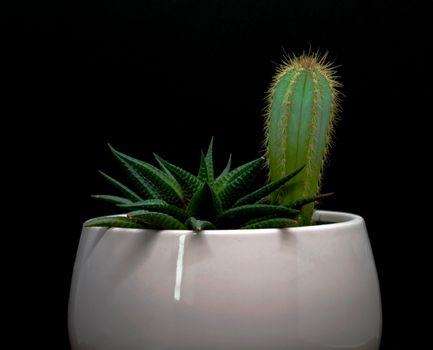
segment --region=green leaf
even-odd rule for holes
[[[179,184],[171,177],[164,173],[164,172],[148,163],[144,162],[117,151],[110,146],[111,150],[120,163],[129,174],[138,186],[140,190],[148,194],[148,197],[158,199],[162,199],[173,204],[178,204],[182,203],[182,192]]]
[[[147,199],[149,200],[144,200],[127,204],[120,204],[118,205],[119,207],[130,208],[138,207],[144,205],[161,205],[166,204],[168,203],[163,200],[159,199]]]
[[[285,207],[299,209],[303,206],[319,200],[330,196],[334,194],[332,193],[325,193],[327,194],[322,194],[311,197],[299,199],[286,204],[283,204]]]
[[[229,208],[232,204],[245,194],[255,181],[262,164],[263,157],[252,161],[233,170],[215,184],[215,190],[221,201],[223,209]]]
[[[213,144],[214,138],[212,137],[206,154],[205,159],[206,166],[207,170],[207,180],[209,184],[212,184],[214,181],[215,180],[214,175],[214,170],[213,151]]]
[[[177,181],[176,179],[170,171],[169,171],[164,163],[162,158],[160,157],[155,153],[153,153],[154,158],[155,158],[159,165],[161,169],[166,175],[170,177],[176,181]]]
[[[247,195],[238,200],[234,205],[234,207],[243,205],[248,204],[254,203],[269,195],[279,188],[284,185],[290,180],[296,176],[304,167],[304,166],[292,173],[278,180],[274,181]]]
[[[84,223],[85,228],[86,227],[108,227],[131,228],[137,228],[141,229],[146,227],[138,223],[132,221],[126,217],[121,217],[105,216],[103,217],[99,217],[88,220]]]
[[[137,210],[139,211],[134,211],[127,214],[128,218],[129,218],[135,222],[144,223],[150,226],[155,229],[187,229],[185,225],[181,222],[175,218],[170,215],[163,213],[147,211],[148,210]]]
[[[159,194],[155,188],[152,183],[149,182],[147,178],[143,177],[136,169],[136,168],[132,166],[121,157],[117,153],[114,149],[110,147],[111,151],[119,162],[133,184],[143,198],[160,198]]]
[[[203,152],[201,152],[201,157],[200,162],[199,171],[197,176],[199,180],[203,183],[208,181],[208,176],[206,163],[205,156]]]
[[[213,154],[213,138],[212,136],[206,155],[202,152],[201,155],[200,165],[198,177],[201,181],[205,182],[206,181],[210,184],[211,184],[215,181],[214,176]]]
[[[195,230],[193,231],[199,232],[203,230],[211,230],[215,229],[215,228],[214,224],[208,221],[200,220],[197,219],[193,217],[190,217],[185,223],[188,229]]]
[[[219,175],[215,181],[217,181],[219,180],[228,174],[231,168],[232,154],[230,154],[228,161],[224,169],[220,175]]]
[[[297,225],[297,221],[292,219],[284,218],[275,218],[271,219],[267,219],[250,224],[247,224],[241,227],[241,229],[255,229],[274,228],[281,228],[292,227]]]
[[[160,165],[170,172],[180,185],[184,194],[190,197],[198,190],[203,183],[199,178],[187,171],[177,166],[172,164],[158,156],[159,155],[154,154],[155,157]]]
[[[221,192],[222,189],[228,184],[235,179],[240,176],[246,171],[247,171],[252,168],[254,168],[262,163],[264,158],[259,158],[257,159],[252,161],[244,164],[234,169],[229,172],[224,176],[220,177],[212,186],[216,192],[217,193]]]
[[[225,211],[217,217],[217,221],[218,225],[225,226],[242,223],[256,218],[265,216],[272,215],[281,217],[292,218],[299,214],[299,210],[292,209],[285,206],[277,205],[255,204],[249,204],[242,206],[233,208]]]
[[[117,207],[125,208],[129,210],[138,210],[155,211],[167,214],[172,216],[182,222],[184,222],[190,217],[187,213],[181,209],[173,205],[169,204],[162,200],[156,199],[152,199],[133,203],[125,204],[121,204]]]
[[[144,199],[138,195],[127,187],[118,181],[101,171],[100,170],[100,174],[105,178],[113,185],[118,189],[128,198],[133,201],[135,201],[139,200],[140,201]]]
[[[192,216],[198,218],[202,220],[213,221],[217,215],[221,213],[221,204],[217,196],[213,190],[206,181],[192,197],[188,207],[187,212]]]
[[[107,202],[115,204],[129,204],[133,203],[130,199],[122,197],[110,195],[92,195],[93,198],[100,199]]]

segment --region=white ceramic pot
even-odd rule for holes
[[[283,229],[208,231],[198,234],[187,231],[160,231],[112,228],[83,228],[75,264],[69,306],[69,332],[73,350],[321,350],[327,349],[378,350],[381,333],[381,300],[376,270],[363,218],[355,215],[337,212],[317,211],[314,217],[316,221],[333,223],[306,227]]]

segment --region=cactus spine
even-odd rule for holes
[[[305,165],[305,169],[292,182],[273,194],[272,201],[283,204],[292,202],[299,198],[316,196],[320,189],[321,174],[326,157],[338,108],[338,93],[337,89],[340,85],[335,79],[335,72],[331,66],[325,62],[327,56],[311,55],[304,54],[298,57],[287,58],[279,68],[273,80],[268,96],[268,106],[266,120],[266,147],[270,181],[274,181],[281,178]],[[314,202],[303,207],[300,217],[300,225],[311,225],[311,218],[314,208]]]

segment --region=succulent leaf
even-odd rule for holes
[[[244,196],[247,191],[254,183],[257,177],[259,171],[261,167],[262,157],[256,160],[249,163],[244,167],[239,167],[235,169],[224,177],[221,181],[230,176],[230,181],[223,182],[222,186],[216,191],[221,201],[223,209],[227,209],[242,196]]]
[[[147,178],[143,177],[136,169],[136,168],[127,162],[121,157],[117,155],[116,151],[112,147],[111,149],[116,158],[117,159],[135,187],[140,193],[140,194],[144,199],[151,198],[160,198],[160,196],[153,184],[149,182]]]
[[[214,176],[213,153],[213,138],[212,136],[206,155],[202,152],[201,157],[198,177],[202,182],[206,181],[210,184],[211,184],[215,181]]]
[[[160,164],[166,169],[170,172],[180,185],[184,194],[185,194],[190,198],[200,187],[203,183],[198,177],[187,171],[179,167],[168,162],[157,155],[154,156]]]
[[[120,163],[135,181],[139,186],[140,190],[149,193],[148,197],[153,198],[162,199],[173,204],[182,203],[182,192],[179,184],[171,177],[159,169],[150,164],[134,158],[115,150],[115,149],[110,146],[113,153]]]
[[[273,215],[283,217],[288,217],[292,218],[299,214],[300,211],[280,205],[252,204],[242,206],[229,209],[225,211],[217,217],[217,223],[222,226],[229,226],[241,222],[245,222],[251,220],[255,218],[269,215]]]
[[[181,222],[172,216],[164,213],[147,211],[148,210],[137,210],[139,211],[134,211],[127,214],[127,217],[134,222],[146,224],[154,228],[159,229],[187,229],[187,227]]]
[[[221,203],[218,197],[210,185],[206,181],[192,197],[187,210],[190,216],[195,217],[201,220],[213,221],[217,215],[218,215],[222,212]]]
[[[144,199],[140,197],[140,196],[118,181],[101,171],[100,170],[100,174],[119,190],[128,198],[133,201],[142,200]]]
[[[234,169],[230,171],[225,175],[219,178],[213,185],[213,187],[216,193],[220,192],[232,181],[243,175],[246,172],[251,171],[251,169],[258,169],[261,165],[264,159],[263,157],[259,158],[239,166]]]
[[[228,161],[224,169],[221,173],[216,179],[215,181],[217,181],[224,177],[225,176],[230,172],[232,159],[232,154],[230,154]]]
[[[325,193],[327,194],[322,194],[311,197],[298,199],[288,203],[287,203],[283,205],[289,208],[299,209],[303,207],[304,206],[319,200],[330,196],[334,194],[332,193]]]
[[[209,184],[212,184],[214,181],[214,169],[213,150],[213,142],[214,138],[212,137],[206,154],[205,159],[206,166],[207,172],[207,180]]]
[[[242,205],[254,203],[271,194],[289,181],[297,175],[304,167],[303,167],[290,174],[278,180],[276,180],[247,195],[239,199],[234,205],[234,207],[240,206]]]
[[[164,160],[155,153],[153,153],[154,158],[155,158],[159,165],[161,169],[166,175],[170,177],[174,180],[177,181],[173,174],[171,173],[164,163]]]
[[[211,230],[216,228],[214,224],[208,221],[200,220],[197,219],[193,217],[190,217],[185,223],[188,229],[195,230],[193,231],[199,232],[203,230],[207,230],[209,229]]]
[[[109,203],[116,204],[116,205],[121,204],[130,204],[134,202],[130,200],[130,199],[122,197],[110,195],[92,195],[92,197],[96,199],[100,199]]]
[[[145,228],[145,226],[130,220],[126,217],[112,216],[105,216],[103,217],[99,217],[91,219],[85,222],[84,225],[86,227],[111,227],[132,228]]]
[[[152,200],[147,200],[133,203],[121,204],[117,206],[123,208],[130,210],[138,210],[155,211],[173,216],[173,217],[182,222],[185,222],[190,216],[183,210],[178,207],[165,202],[166,201],[155,199],[150,199]]]

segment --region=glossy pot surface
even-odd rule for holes
[[[313,215],[316,221],[330,223],[305,227],[281,229],[207,231],[197,234],[190,231],[161,231],[113,228],[84,228],[77,253],[71,289],[69,309],[69,333],[73,350],[327,350],[378,350],[381,333],[381,301],[376,269],[364,221],[361,217],[347,213],[318,211]]]

